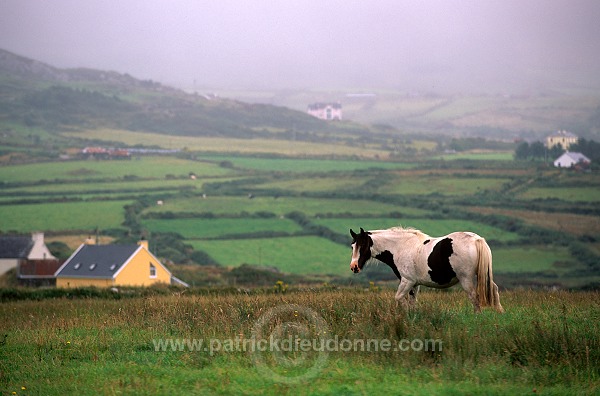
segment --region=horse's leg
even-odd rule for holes
[[[416,285],[418,286],[413,286],[409,292],[408,297],[409,295],[409,302],[410,306],[414,306],[417,301],[420,286]]]
[[[479,301],[477,297],[476,281],[468,277],[462,277],[464,278],[459,278],[459,282],[467,294],[472,303],[474,307],[474,313],[480,313],[481,309]]]
[[[400,282],[397,292],[395,296],[396,306],[401,302],[406,310],[408,307],[408,302],[407,295],[413,288],[416,282],[407,280],[407,278],[403,277]]]

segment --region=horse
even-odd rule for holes
[[[397,304],[401,302],[405,307],[414,306],[420,285],[441,289],[448,288],[460,283],[474,306],[475,313],[481,312],[481,307],[493,307],[500,313],[504,312],[499,296],[498,287],[493,280],[491,250],[484,238],[472,232],[454,232],[441,237],[433,237],[413,228],[394,227],[389,229],[366,231],[362,228],[358,234],[350,229],[352,253],[350,267],[354,273],[359,273],[367,263],[378,261],[388,265],[400,281],[395,297]]]

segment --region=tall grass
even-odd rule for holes
[[[392,290],[362,289],[331,290],[323,288],[279,294],[248,293],[201,295],[172,294],[126,299],[67,299],[11,302],[0,305],[0,389],[6,394],[25,386],[33,393],[49,394],[68,393],[187,393],[202,390],[208,393],[295,394],[380,392],[392,389],[408,391],[414,394],[439,393],[458,390],[473,394],[507,394],[535,389],[556,393],[594,394],[600,387],[600,293],[519,291],[501,293],[502,302],[508,311],[503,316],[489,310],[475,316],[463,292],[423,292],[415,310],[405,312],[395,306]],[[310,309],[324,320],[332,336],[342,339],[441,340],[442,349],[433,351],[333,351],[319,373],[309,383],[283,385],[258,374],[248,353],[241,351],[155,351],[152,340],[174,338],[232,339],[249,338],[258,319],[273,307],[290,304]]]

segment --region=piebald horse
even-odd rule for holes
[[[389,265],[400,281],[395,300],[406,306],[414,304],[420,285],[436,288],[448,288],[459,283],[468,295],[474,307],[475,312],[480,312],[482,307],[491,306],[499,312],[504,312],[499,299],[498,287],[493,281],[491,251],[485,239],[472,232],[454,232],[435,239],[416,229],[396,227],[384,230],[365,231],[362,227],[357,235],[351,228],[352,244],[352,256],[349,268],[355,273],[360,272],[367,263],[375,259]]]

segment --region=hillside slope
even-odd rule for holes
[[[302,139],[303,133],[316,133],[337,130],[339,126],[329,124],[301,112],[282,107],[260,104],[249,104],[212,96],[194,95],[148,80],[139,80],[131,76],[114,72],[88,69],[60,69],[0,49],[0,120],[5,123],[41,128],[52,133],[66,129],[85,129],[103,127],[125,130],[154,132],[174,135],[234,137],[238,138],[259,137],[272,137],[274,132],[279,132],[278,138],[286,138],[285,132],[297,139]],[[352,133],[352,128],[345,126],[344,131]]]

